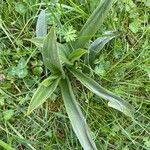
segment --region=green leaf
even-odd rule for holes
[[[64,78],[65,75],[62,67],[62,66],[59,54],[59,51],[58,46],[56,42],[56,35],[54,29],[55,28],[52,28],[44,41],[44,43],[42,53],[45,66],[53,73],[56,73],[61,72]]]
[[[0,141],[0,146],[2,147],[6,150],[16,150],[13,148],[9,145],[1,140]]]
[[[139,30],[140,28],[141,30],[141,24],[139,20],[137,19],[135,20],[129,24],[129,28],[133,33],[137,33]]]
[[[103,36],[105,37],[100,37],[95,40],[90,46],[89,48],[88,63],[92,66],[96,56],[103,48],[107,43],[115,37],[116,36]]]
[[[70,55],[69,47],[68,49],[67,45],[58,43],[57,42],[59,51],[61,63],[64,64],[73,65],[73,64],[68,58],[69,53]]]
[[[17,74],[19,78],[25,78],[27,76],[28,72],[26,68],[22,69],[19,70],[17,67],[17,71],[18,73]]]
[[[46,79],[41,83],[36,91],[33,96],[29,105],[28,112],[28,114],[32,112],[32,111],[38,107],[43,103],[47,100],[46,99],[50,97],[57,87],[60,80],[60,79],[61,78],[56,75],[52,75]]]
[[[115,108],[115,109],[120,111],[124,113],[126,115],[132,117],[133,110],[132,109],[130,105],[122,99],[119,97],[115,95],[109,91],[105,89],[92,79],[81,72],[72,68],[69,68],[70,72],[86,87],[94,93],[99,96],[105,99],[109,100],[108,105],[110,107]]]
[[[34,75],[39,76],[43,73],[43,67],[37,66],[39,67],[34,67],[32,71]]]
[[[75,50],[70,54],[68,58],[69,58],[69,59],[72,63],[79,59],[81,58],[79,57],[81,57],[88,52],[87,50],[83,49],[79,49]]]
[[[15,74],[16,75],[20,78],[25,78],[27,76],[28,72],[26,62],[24,58],[21,58],[18,63],[17,67],[14,68]],[[12,69],[12,71],[13,71],[13,70]]]
[[[91,137],[90,132],[87,125],[84,117],[81,111],[80,107],[79,107],[74,95],[71,87],[70,82],[68,79],[62,79],[60,83],[61,90],[64,102],[66,109],[67,112],[72,125],[73,129],[79,140],[81,144],[84,149],[85,150],[97,150],[96,146],[94,142]]]
[[[8,110],[3,111],[3,117],[5,121],[7,121],[11,119],[12,118],[14,114],[14,110],[10,109]]]
[[[78,38],[73,44],[73,45],[75,49],[84,47],[87,42],[91,39],[100,27],[102,24],[107,15],[109,10],[110,10],[112,2],[112,0],[102,0],[99,5],[91,15],[88,19],[87,21],[81,30],[79,34]]]
[[[41,11],[38,17],[36,27],[36,37],[42,37],[46,36],[47,32],[47,26],[46,19],[46,15],[45,10],[41,10]]]
[[[22,15],[24,15],[25,14],[27,10],[27,6],[26,3],[22,2],[17,2],[15,5],[15,11]]]
[[[45,38],[40,37],[36,37],[31,39],[25,39],[28,41],[33,42],[31,43],[36,44],[34,45],[41,49],[43,47],[44,39]]]

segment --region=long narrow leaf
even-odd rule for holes
[[[100,96],[105,99],[109,100],[108,105],[108,106],[116,109],[122,112],[126,115],[132,117],[132,113],[133,113],[130,105],[122,99],[119,97],[115,95],[109,91],[105,89],[92,79],[81,72],[72,68],[69,68],[70,72],[86,87],[94,93],[99,96]]]
[[[47,26],[46,19],[46,15],[45,10],[41,10],[40,14],[39,14],[36,26],[36,37],[42,37],[46,36],[47,32]]]
[[[83,48],[88,41],[90,40],[100,27],[102,24],[110,8],[111,8],[112,0],[102,0],[99,5],[88,19],[87,21],[81,30],[79,34],[79,36],[77,40],[75,41],[73,45],[75,49],[79,48]]]
[[[81,58],[84,54],[88,53],[88,51],[84,49],[78,49],[76,50],[75,50],[72,52],[71,53],[68,57],[71,62],[75,62],[75,61],[80,59],[80,56]]]
[[[56,40],[56,35],[54,29],[55,28],[52,28],[44,41],[43,50],[42,49],[43,60],[45,64],[45,65],[50,71],[54,73],[59,72],[61,72],[64,78],[64,75],[65,77],[64,73],[60,59],[59,52]]]
[[[0,146],[4,148],[6,150],[16,150],[10,146],[6,143],[1,140],[0,141]]]
[[[116,36],[106,36],[104,37],[100,37],[95,40],[90,46],[89,48],[88,63],[92,66],[96,56],[108,42],[114,38]]]
[[[59,83],[60,79],[60,77],[56,76],[51,76],[45,80],[41,83],[36,91],[33,96],[29,105],[28,112],[28,114],[32,112],[32,111],[38,107],[43,103],[47,100],[46,99],[50,97],[57,87]]]
[[[41,50],[43,48],[44,38],[40,37],[39,38],[37,37],[30,39],[24,39],[31,42],[34,44],[36,45],[34,46],[36,46]]]
[[[97,150],[96,146],[90,135],[90,132],[88,128],[84,117],[79,106],[78,105],[74,95],[71,87],[70,82],[68,79],[63,79],[65,80],[61,80],[60,85],[62,94],[64,101],[65,107],[72,125],[73,129],[79,140],[81,144],[84,149],[85,150]]]

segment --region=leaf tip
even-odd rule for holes
[[[113,101],[109,101],[108,104],[108,106],[120,111],[121,112],[127,116],[133,118],[134,114],[134,112],[133,108],[130,108],[132,107],[128,104],[129,105],[125,104],[124,105],[120,103],[114,101],[113,103]]]

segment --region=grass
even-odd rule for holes
[[[58,24],[58,28],[61,32],[63,37],[71,25],[77,33],[96,6],[96,1],[89,0],[83,1],[72,0],[66,1],[60,1],[63,5],[53,8],[47,0],[41,2],[37,0],[20,2],[16,2],[8,0],[0,3],[0,62],[0,140],[19,150],[42,149],[47,150],[51,149],[62,150],[73,149],[78,150],[82,149],[70,125],[62,100],[58,91],[54,94],[52,99],[50,99],[38,109],[28,116],[26,114],[29,103],[34,92],[41,80],[46,77],[48,73],[43,64],[41,55],[35,46],[27,40],[35,36],[35,27],[38,13],[41,8],[48,8],[48,12],[56,15],[49,20],[49,28],[53,20]],[[148,42],[150,38],[149,17],[149,5],[148,0],[144,2],[127,0],[115,1],[107,19],[98,32],[97,37],[106,31],[114,30],[119,32],[120,36],[114,39],[104,47],[95,61],[95,69],[92,71],[96,73],[95,80],[106,88],[121,96],[135,107],[135,120],[132,120],[115,110],[108,107],[104,101],[87,90],[77,82],[73,83],[75,94],[87,119],[89,125],[98,148],[104,150],[110,149],[119,150],[143,150],[150,149],[150,129],[149,125],[150,117],[149,113],[150,97],[150,48]],[[60,19],[60,22],[55,21]]]

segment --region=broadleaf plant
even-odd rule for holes
[[[51,96],[57,87],[60,87],[65,107],[73,129],[81,144],[84,150],[97,150],[96,146],[92,138],[91,133],[86,123],[86,121],[77,102],[71,86],[72,78],[72,74],[78,80],[87,88],[92,92],[101,97],[108,100],[108,106],[113,108],[121,112],[130,117],[133,115],[133,110],[131,106],[124,100],[118,96],[109,91],[104,88],[91,78],[87,76],[84,72],[80,72],[83,66],[82,63],[77,63],[81,66],[76,65],[76,61],[80,62],[84,59],[83,55],[89,55],[89,60],[91,60],[90,56],[92,56],[91,53],[93,50],[98,51],[109,41],[114,37],[114,36],[103,39],[99,39],[95,42],[88,48],[85,47],[86,43],[88,43],[95,34],[104,20],[110,8],[111,8],[112,0],[102,0],[98,7],[92,14],[87,21],[79,33],[76,41],[63,44],[57,42],[56,38],[55,27],[51,27],[51,29],[47,36],[42,37],[40,40],[38,36],[30,41],[36,44],[40,48],[45,66],[50,72],[50,76],[41,83],[32,98],[28,109],[28,113],[30,113],[39,106],[46,101],[47,98],[51,97]],[[43,19],[43,26],[45,26],[45,20],[39,16],[38,23],[40,22],[40,27]],[[43,33],[43,28],[38,28],[39,25],[37,25],[37,33]],[[42,13],[42,17],[46,17],[43,15],[46,12]],[[45,34],[48,31],[44,31]],[[70,44],[72,45],[70,50]],[[88,51],[91,50],[91,52]]]

